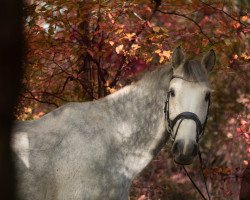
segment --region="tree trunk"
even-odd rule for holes
[[[14,107],[17,102],[17,98],[19,90],[20,82],[22,75],[22,69],[21,65],[22,61],[22,44],[23,40],[22,35],[22,0],[2,0],[0,4],[0,22],[1,26],[0,37],[0,189],[1,187],[0,195],[0,199],[7,200],[12,200],[16,199],[15,194],[15,183],[14,176],[15,178],[14,166],[12,162],[11,155],[10,147],[11,129],[13,118],[13,113]]]
[[[243,176],[241,184],[240,196],[240,200],[249,200],[250,198],[250,160],[248,164],[248,165],[243,174]]]

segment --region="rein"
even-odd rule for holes
[[[204,165],[203,166],[203,161],[202,159],[200,149],[198,152],[200,164],[200,168],[202,173],[204,185],[205,185],[207,196],[208,194],[208,200],[211,200],[211,198],[208,190],[206,177],[205,177],[203,169]],[[183,168],[186,174],[193,185],[197,190],[204,200],[207,200],[202,192],[195,183],[194,181],[186,169],[184,165],[182,165]]]
[[[199,118],[195,113],[189,112],[183,112],[179,114],[172,120],[170,118],[169,108],[170,90],[167,94],[167,98],[165,103],[164,112],[166,121],[167,119],[168,125],[168,130],[170,133],[170,137],[174,142],[180,126],[180,125],[184,119],[189,119],[193,120],[196,124],[196,142],[198,143],[200,139],[204,132],[205,127],[207,122],[208,114],[210,106],[210,97],[208,100],[208,105],[206,118],[203,124],[200,122]],[[198,154],[200,163],[200,167],[202,174],[204,183],[208,197],[208,200],[212,199],[211,198],[208,190],[206,177],[205,177],[203,169],[204,166],[203,163],[200,150],[198,150]],[[184,165],[182,165],[183,168],[186,174],[192,183],[204,200],[207,200],[205,196],[195,183],[190,175],[186,169]],[[185,81],[194,82],[194,81],[187,80],[180,76],[173,75],[170,81],[175,78],[179,78],[185,80]],[[176,129],[175,133],[174,133],[173,129],[175,125],[180,119],[180,121]]]

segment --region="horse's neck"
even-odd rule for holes
[[[117,93],[110,102],[114,105],[114,118],[116,130],[113,132],[115,140],[119,145],[119,155],[121,167],[120,172],[129,178],[133,178],[137,174],[152,160],[153,156],[157,154],[168,138],[166,131],[166,126],[163,111],[167,88],[156,88],[151,85],[141,85],[143,82],[125,88]]]

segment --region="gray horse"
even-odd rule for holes
[[[19,199],[26,200],[127,200],[129,195],[129,189],[132,181],[137,174],[141,172],[166,143],[170,136],[173,140],[172,153],[176,162],[182,164],[190,164],[197,153],[198,141],[205,125],[209,101],[210,88],[206,73],[213,68],[215,61],[215,56],[213,49],[205,55],[201,62],[194,60],[187,60],[179,47],[173,53],[172,63],[146,74],[140,81],[125,87],[117,92],[97,101],[81,103],[69,103],[49,113],[37,120],[23,122],[19,122],[15,125],[12,143],[17,171],[18,193]]]

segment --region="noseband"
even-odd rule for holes
[[[207,120],[208,116],[208,113],[210,105],[210,97],[208,100],[208,106],[207,111],[206,118],[203,124],[201,122],[199,118],[195,113],[191,112],[183,112],[179,114],[172,120],[170,119],[169,106],[170,95],[170,91],[168,91],[164,109],[165,117],[168,123],[168,131],[170,132],[170,136],[173,141],[174,141],[178,132],[180,125],[184,119],[188,119],[193,120],[196,124],[196,142],[198,143],[202,135],[203,135]],[[189,82],[191,81],[187,80],[180,76],[172,76],[170,82],[175,78],[179,78]],[[179,119],[180,121],[174,134],[173,128]]]

